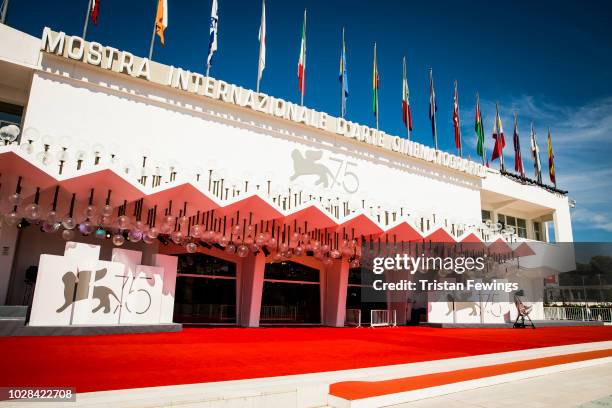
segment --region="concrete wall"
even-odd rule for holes
[[[412,211],[435,211],[458,219],[476,221],[480,219],[480,179],[419,161],[335,135],[256,112],[200,97],[51,56],[45,55],[42,62],[45,71],[34,74],[29,105],[24,126],[31,126],[57,138],[67,135],[90,144],[101,143],[108,147],[114,144],[122,162],[140,163],[145,150],[150,162],[175,160],[188,171],[198,167],[208,168],[210,161],[216,161],[216,169],[225,168],[229,179],[242,179],[245,173],[252,179],[261,179],[273,174],[273,189],[285,189],[294,182],[302,184],[304,190],[316,188],[317,176],[305,176],[290,180],[294,172],[293,156],[311,150],[322,151],[322,158],[317,162],[327,167],[333,176],[338,174],[337,183],[326,190],[328,195],[352,199],[359,203],[363,199],[389,207],[404,207]],[[62,104],[47,104],[48,100],[61,100]],[[355,187],[359,186],[355,193],[350,193]]]
[[[523,201],[530,204],[534,204],[545,209],[549,209],[553,215],[553,219],[555,235],[555,242],[573,242],[573,235],[568,197],[547,191],[539,187],[530,185],[523,185],[505,177],[495,171],[490,171],[487,176],[482,181],[482,189],[488,191],[504,195],[510,198]],[[525,212],[513,210],[504,211],[503,209],[497,212],[529,219],[529,215]]]

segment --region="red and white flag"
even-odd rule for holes
[[[458,94],[457,81],[453,84],[455,85],[454,94],[454,100],[453,121],[454,127],[455,145],[459,152],[461,157],[461,141],[460,124],[459,115]]]
[[[91,3],[90,14],[92,21],[96,26],[97,24],[98,17],[99,11],[99,4],[100,0],[92,0]]]
[[[411,111],[409,97],[409,91],[406,74],[406,62],[404,56],[403,63],[403,78],[402,101],[402,118],[403,122],[407,129],[407,135],[409,139],[409,133],[413,128]]]
[[[495,141],[494,148],[492,154],[491,161],[495,161],[498,157],[500,160],[500,166],[503,170],[504,166],[503,157],[503,149],[505,146],[505,141],[502,122],[499,113],[499,108],[496,103],[496,114],[494,123],[493,132],[492,136]]]
[[[301,38],[301,45],[297,71],[298,79],[298,85],[299,91],[302,97],[302,104],[303,102],[303,97],[305,93],[305,87],[306,65],[306,10],[304,10],[304,17],[302,33]]]

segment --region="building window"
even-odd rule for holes
[[[517,219],[517,228],[516,226],[517,231],[517,235],[522,238],[527,238],[526,220],[518,218]]]
[[[534,233],[534,239],[538,241],[542,241],[542,236],[541,223],[539,222],[534,221],[533,223]]]
[[[19,143],[21,139],[21,134],[23,133],[23,129],[21,129],[21,125],[23,109],[21,106],[11,104],[0,101],[0,128],[11,125],[17,126],[20,130],[19,134],[16,140],[17,143]]]
[[[12,124],[16,125],[21,127],[21,122],[23,110],[21,106],[11,104],[3,102],[0,102],[0,127]]]
[[[487,210],[481,210],[481,212],[482,222],[486,222],[488,220],[492,220],[492,216],[491,211]]]
[[[526,220],[516,217],[499,214],[498,217],[498,222],[502,224],[502,228],[506,228],[509,226],[513,227],[517,235],[522,238],[526,238],[527,234],[526,225]]]

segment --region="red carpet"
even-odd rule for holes
[[[238,328],[186,329],[180,333],[62,337],[0,337],[0,386],[75,386],[78,392],[217,381],[296,374],[396,364],[532,348],[598,341],[612,340],[612,327],[557,327],[532,329],[447,329],[416,327],[382,328],[272,328],[244,329]]]

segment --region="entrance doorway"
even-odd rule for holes
[[[264,275],[264,280],[260,318],[260,324],[321,324],[320,270],[293,262],[283,262],[266,264]]]
[[[234,263],[201,253],[178,255],[178,266],[175,296],[174,321],[178,323],[193,324],[236,324],[236,267]]]
[[[371,310],[387,310],[388,306],[384,291],[377,291],[373,289],[374,274],[370,273],[362,273],[362,268],[350,268],[349,271],[346,304],[347,317],[350,313],[351,319],[356,319],[358,315],[355,311],[360,311],[361,318],[360,322],[350,322],[354,324],[359,323],[364,326],[371,323]],[[362,277],[367,278],[362,281]],[[384,280],[384,277],[379,278]]]

